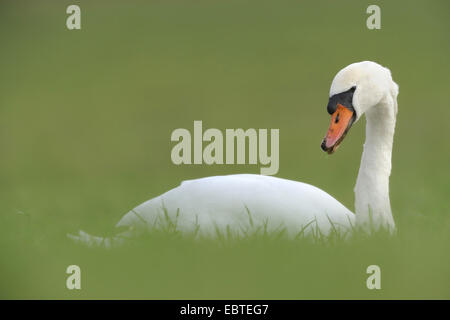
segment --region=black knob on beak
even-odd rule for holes
[[[321,144],[321,148],[323,151],[327,151],[326,144],[326,142],[324,138]]]

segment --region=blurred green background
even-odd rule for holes
[[[3,1],[0,5],[0,244],[3,254],[0,258],[0,298],[418,298],[450,298],[450,233],[449,106],[450,2],[439,1],[132,1]],[[260,171],[257,165],[174,165],[170,160],[171,132],[178,127],[193,130],[193,120],[203,120],[203,128],[280,128],[280,169],[277,176],[310,183],[326,191],[353,210],[353,192],[364,139],[364,119],[355,125],[337,153],[328,157],[319,146],[330,121],[326,109],[329,87],[336,72],[350,63],[371,59],[389,68],[400,87],[398,123],[394,144],[390,194],[393,212],[400,233],[395,239],[362,239],[350,243],[314,245],[283,240],[262,241],[257,239],[222,245],[212,241],[194,242],[161,235],[132,251],[105,252],[72,246],[64,236],[81,228],[95,234],[107,234],[123,214],[140,203],[178,185],[182,180],[214,175]],[[75,292],[65,289],[65,267],[77,263],[83,271],[82,290]],[[365,269],[370,263],[382,266],[382,290],[374,292],[365,288]],[[66,27],[66,7],[72,3],[81,6],[82,30],[69,31]],[[371,3],[381,6],[382,30],[366,29],[366,9]]]

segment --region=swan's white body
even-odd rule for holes
[[[303,229],[308,232],[317,228],[324,234],[328,234],[333,227],[350,231],[354,224],[364,227],[385,227],[393,232],[395,228],[389,201],[389,180],[393,139],[397,109],[397,101],[398,87],[393,81],[389,70],[373,62],[366,61],[352,64],[341,70],[334,78],[330,91],[330,97],[356,86],[353,98],[353,104],[357,120],[365,113],[367,119],[366,140],[355,190],[355,215],[326,192],[308,184],[267,176],[246,174],[242,175],[218,176],[186,181],[179,186],[134,208],[121,219],[117,226],[135,230],[150,227],[161,227],[169,221],[176,223],[179,230],[189,232],[197,229],[200,233],[213,235],[228,230],[239,233],[253,226],[267,225],[268,229],[286,228],[290,234],[295,235]],[[94,243],[104,239],[81,233],[76,239],[86,243]]]
[[[193,232],[198,227],[200,232],[207,235],[215,235],[218,231],[226,233],[227,229],[240,233],[264,226],[269,230],[284,228],[292,235],[318,227],[321,231],[328,234],[331,228],[349,227],[354,221],[353,213],[324,191],[308,184],[269,176],[246,174],[218,176],[186,181],[179,186],[165,193],[138,206],[124,216],[116,226],[139,226],[145,221],[148,226],[164,228],[168,218],[175,223],[180,231],[187,232]],[[333,221],[334,227],[329,221]]]

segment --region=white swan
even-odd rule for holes
[[[338,72],[331,85],[327,110],[331,115],[330,126],[321,146],[324,151],[332,154],[340,144],[353,123],[366,113],[366,139],[355,189],[355,215],[343,205],[327,193],[309,184],[267,176],[248,174],[217,176],[185,181],[179,186],[157,197],[143,203],[124,215],[116,226],[129,228],[123,235],[129,236],[138,230],[143,231],[149,226],[160,227],[171,222],[176,223],[179,230],[188,232],[196,230],[203,234],[212,235],[222,232],[241,232],[253,226],[265,225],[269,230],[284,227],[292,236],[303,230],[307,232],[318,228],[322,234],[328,234],[333,227],[348,231],[354,226],[385,228],[393,232],[395,226],[390,207],[389,192],[389,179],[391,168],[391,156],[397,109],[398,85],[393,82],[390,71],[374,62],[365,61],[352,64]],[[70,236],[76,240],[90,244],[104,242],[103,238],[91,236],[81,231],[78,236]]]

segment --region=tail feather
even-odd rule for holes
[[[94,236],[87,233],[81,230],[80,230],[77,235],[67,234],[67,237],[77,244],[81,244],[90,247],[100,247],[109,249],[115,246],[119,246],[123,244],[125,239],[119,235],[114,237],[104,237]]]

